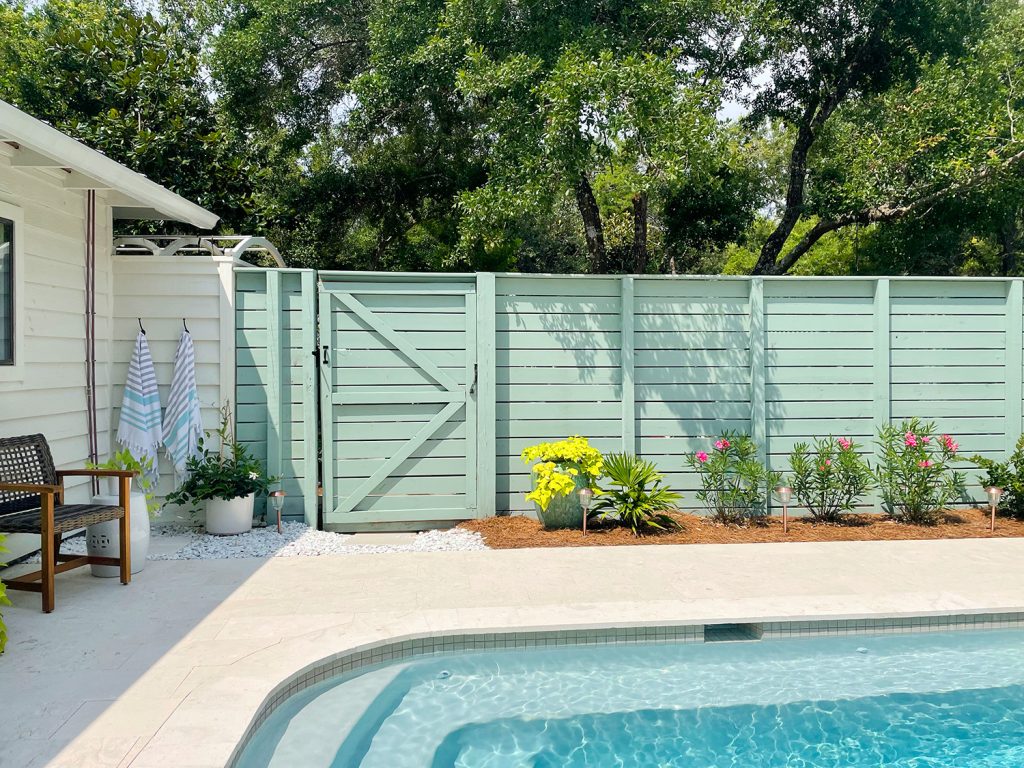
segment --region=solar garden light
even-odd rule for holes
[[[269,499],[272,506],[276,513],[277,519],[277,525],[278,533],[282,533],[281,520],[281,515],[284,504],[286,494],[283,490],[280,489],[270,492]]]
[[[995,486],[990,486],[985,488],[986,493],[990,504],[991,511],[990,532],[994,532],[995,526],[996,510],[1002,495],[1005,489]]]
[[[776,495],[783,508],[783,519],[784,533],[788,533],[788,507],[792,500],[793,492],[793,488],[786,486],[778,486],[775,490]]]
[[[588,486],[584,486],[578,490],[578,496],[583,512],[583,535],[586,535],[588,513],[594,496],[594,491]]]

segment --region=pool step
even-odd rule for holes
[[[763,633],[762,624],[740,623],[725,623],[704,625],[704,643],[723,642],[742,642],[757,641],[762,638]]]

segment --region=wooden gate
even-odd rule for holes
[[[477,342],[475,283],[471,280],[376,279],[321,273],[319,300],[322,465],[324,494],[324,524],[336,529],[351,527],[365,530],[376,525],[419,527],[428,522],[473,518],[477,515],[476,434]]]

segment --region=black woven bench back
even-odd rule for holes
[[[9,438],[0,438],[0,482],[36,484],[57,484],[56,470],[51,453],[45,437],[41,434]],[[0,491],[0,517],[12,513],[39,508],[39,494],[19,492],[8,492]]]

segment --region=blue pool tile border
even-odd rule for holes
[[[384,640],[328,657],[295,674],[280,684],[267,696],[236,747],[227,766],[233,768],[253,735],[285,700],[316,684],[357,670],[420,657],[434,657],[474,651],[529,649],[579,645],[704,643],[713,641],[749,641],[832,636],[899,634],[1000,629],[1024,629],[1024,612],[991,613],[815,620],[713,623],[550,630],[439,634]],[[711,629],[706,639],[705,630],[716,627],[728,628],[724,633]]]

